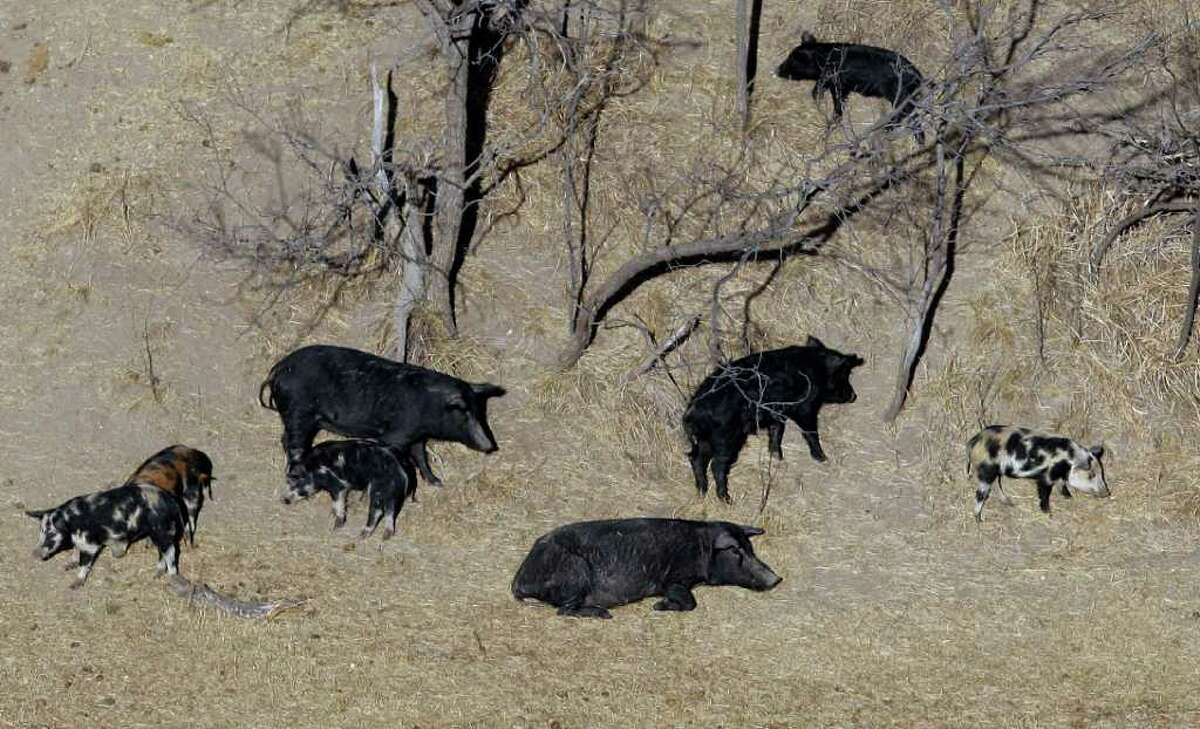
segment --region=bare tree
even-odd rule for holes
[[[184,227],[213,251],[247,262],[249,271],[278,293],[302,281],[329,278],[352,279],[385,271],[398,272],[399,287],[392,317],[396,356],[409,357],[408,319],[422,300],[440,315],[448,336],[456,335],[455,280],[477,234],[478,211],[486,196],[523,167],[543,161],[569,143],[574,153],[593,146],[605,99],[622,89],[614,81],[629,34],[617,33],[615,43],[589,37],[571,38],[561,35],[559,25],[569,12],[591,17],[593,2],[552,0],[531,9],[524,0],[421,0],[418,4],[428,20],[449,76],[442,106],[444,121],[440,142],[432,147],[420,139],[396,139],[396,97],[391,91],[391,71],[370,70],[373,105],[369,157],[364,164],[335,144],[322,141],[299,112],[276,119],[262,115],[251,95],[231,87],[230,103],[253,121],[255,150],[275,167],[275,200],[257,200],[228,172],[236,165],[217,144],[211,116],[186,108],[183,117],[203,130],[214,159],[204,186],[211,204]],[[510,46],[519,43],[526,48],[531,88],[542,93],[528,95],[537,121],[518,138],[488,139],[488,105],[501,61]],[[574,59],[570,86],[550,89],[543,79],[555,58]],[[580,201],[580,251],[586,249],[586,173],[582,186],[570,181]],[[609,48],[606,62],[598,74],[590,65],[596,46]],[[616,16],[624,26],[626,0],[620,0]],[[299,177],[299,195],[284,180]],[[582,254],[572,259],[581,261],[580,278],[587,263]],[[565,116],[563,125],[550,123]]]
[[[1184,313],[1173,351],[1175,361],[1182,358],[1192,337],[1200,286],[1200,58],[1200,37],[1191,1],[1181,0],[1172,16],[1179,18],[1178,31],[1157,46],[1158,56],[1155,72],[1146,74],[1146,79],[1157,86],[1145,111],[1140,114],[1125,115],[1110,133],[1114,141],[1103,171],[1105,180],[1121,202],[1136,201],[1137,209],[1119,220],[1094,245],[1090,262],[1093,275],[1098,274],[1108,251],[1117,240],[1150,219],[1161,215],[1187,214],[1191,222],[1192,238],[1189,260],[1190,280]]]
[[[973,208],[970,200],[983,160],[998,162],[1029,178],[1053,180],[1056,167],[1067,162],[1051,146],[1056,139],[1086,134],[1087,121],[1097,126],[1107,112],[1086,110],[1078,101],[1110,86],[1144,57],[1148,42],[1117,51],[1102,45],[1095,32],[1119,12],[1115,5],[1068,11],[1046,18],[1038,0],[1017,5],[983,2],[942,6],[942,12],[952,44],[938,79],[916,102],[918,118],[933,132],[931,145],[898,155],[885,119],[868,130],[799,163],[790,177],[782,174],[764,184],[745,172],[758,162],[752,142],[740,160],[688,177],[682,185],[690,199],[648,195],[642,206],[646,222],[642,251],[610,267],[608,276],[588,284],[575,313],[572,339],[560,355],[560,365],[570,367],[583,355],[604,318],[643,282],[678,269],[709,263],[735,263],[742,266],[797,255],[820,255],[844,227],[875,211],[881,201],[904,206],[919,235],[914,270],[891,275],[854,260],[843,261],[885,286],[905,304],[909,323],[898,368],[895,391],[883,417],[893,419],[902,409],[927,342],[937,307],[952,278],[961,231]],[[927,223],[920,224],[919,206],[925,206]],[[701,233],[677,241],[685,229]]]
[[[436,180],[435,213],[437,239],[432,249],[430,295],[450,336],[458,335],[455,305],[455,278],[474,237],[480,201],[486,139],[488,103],[504,51],[504,39],[519,20],[524,0],[418,0],[417,4],[433,31],[449,75],[449,85],[444,104],[445,125],[441,164]]]

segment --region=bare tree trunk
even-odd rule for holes
[[[434,306],[440,311],[447,334],[452,337],[457,335],[453,283],[467,206],[468,178],[474,161],[469,154],[469,118],[468,107],[471,90],[471,37],[477,23],[478,9],[470,8],[454,16],[448,27],[448,38],[442,50],[450,68],[451,80],[445,101],[445,125],[442,164],[436,191],[436,241],[431,255],[432,275],[429,294]]]
[[[751,98],[757,70],[757,55],[762,6],[762,0],[737,0],[736,5],[737,86],[736,107],[744,131],[749,128],[751,116]]]
[[[1197,299],[1200,294],[1200,202],[1196,202],[1193,220],[1193,233],[1191,253],[1191,276],[1184,321],[1181,327],[1174,354],[1174,360],[1180,360],[1183,356],[1193,331],[1197,304]]]
[[[401,286],[393,312],[396,353],[400,361],[407,362],[411,354],[408,332],[412,312],[418,303],[425,298],[427,289],[426,270],[428,263],[426,254],[425,219],[428,214],[426,202],[428,198],[422,183],[412,178],[407,184],[402,214],[404,225],[400,240],[401,260]]]
[[[432,24],[450,73],[450,84],[445,101],[445,124],[441,171],[437,179],[435,198],[436,234],[430,257],[432,277],[429,283],[429,299],[441,313],[447,335],[454,337],[458,334],[455,300],[455,283],[459,269],[474,237],[482,188],[481,176],[487,129],[487,112],[492,86],[503,55],[503,33],[492,26],[491,5],[473,0],[418,0],[418,5]]]
[[[376,224],[380,239],[389,250],[399,241],[401,250],[401,285],[393,311],[393,327],[396,340],[395,355],[402,361],[408,361],[408,325],[412,310],[425,293],[425,246],[421,216],[423,195],[411,184],[407,184],[403,200],[403,210],[396,210],[399,204],[395,183],[392,131],[396,114],[394,98],[390,90],[391,72],[387,73],[385,83],[381,84],[377,68],[372,63],[371,74],[373,98],[373,120],[371,141]],[[401,232],[401,218],[405,222]]]
[[[928,256],[921,297],[903,353],[892,399],[882,417],[887,422],[893,422],[905,404],[916,368],[925,349],[937,307],[953,273],[955,252],[965,190],[965,143],[958,144],[955,156],[953,197],[949,203],[949,219],[947,225],[947,168],[944,142],[939,138],[936,149],[938,174]]]

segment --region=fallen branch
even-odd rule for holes
[[[1113,243],[1118,238],[1130,229],[1150,218],[1165,213],[1177,213],[1190,212],[1194,209],[1195,203],[1189,202],[1178,202],[1176,203],[1162,203],[1146,207],[1139,211],[1130,215],[1118,222],[1112,230],[1094,247],[1091,259],[1091,271],[1093,276],[1098,274],[1102,260]]]
[[[697,314],[685,322],[637,367],[629,372],[625,378],[628,382],[652,370],[664,357],[675,349],[689,337],[699,325],[700,318]]]
[[[170,590],[179,596],[187,599],[190,605],[207,605],[232,616],[241,618],[270,620],[281,612],[304,605],[305,600],[288,599],[262,602],[237,600],[217,592],[204,583],[195,583],[180,575],[174,575],[169,578],[167,584]]]

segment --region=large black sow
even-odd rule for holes
[[[503,387],[487,383],[472,383],[430,369],[402,363],[354,349],[328,345],[309,345],[288,354],[272,367],[258,394],[262,406],[278,412],[283,424],[282,444],[286,455],[289,482],[303,476],[304,462],[320,429],[346,436],[375,440],[408,453],[426,480],[436,485],[441,482],[429,469],[425,445],[429,439],[455,442],[488,454],[498,449],[487,419],[487,400],[506,394]]]
[[[519,600],[536,599],[557,607],[559,615],[610,618],[609,608],[653,596],[664,596],[652,607],[656,610],[690,611],[697,605],[691,590],[697,585],[736,586],[758,591],[772,590],[782,579],[756,556],[749,538],[763,533],[762,529],[725,522],[706,522],[675,519],[635,518],[572,523],[558,528],[539,538],[521,565],[512,584],[513,595]]]

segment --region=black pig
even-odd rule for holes
[[[842,117],[845,100],[852,91],[864,96],[884,99],[892,104],[894,112],[888,123],[889,128],[897,126],[915,111],[916,96],[924,82],[924,77],[911,61],[899,53],[886,49],[858,44],[818,42],[812,34],[804,33],[801,45],[794,48],[777,70],[776,75],[784,79],[816,81],[811,95],[816,102],[827,89],[831,94],[835,119]],[[918,143],[924,143],[924,133],[918,127],[913,131]]]
[[[487,419],[487,401],[505,394],[504,388],[487,383],[475,384],[422,367],[400,363],[357,350],[327,345],[312,345],[294,351],[275,364],[259,391],[260,404],[279,413],[284,429],[282,439],[290,481],[302,476],[303,461],[320,429],[346,436],[375,440],[408,453],[426,480],[435,485],[442,483],[429,469],[425,444],[430,439],[457,442],[487,454],[498,449]]]
[[[283,504],[290,504],[323,490],[331,496],[335,530],[344,525],[346,518],[346,496],[348,490],[365,491],[369,502],[368,518],[359,538],[364,539],[372,534],[386,516],[383,539],[388,540],[395,532],[397,518],[405,500],[415,492],[416,474],[407,457],[386,446],[365,441],[331,441],[318,444],[304,460],[304,475],[290,483],[282,498]]]
[[[111,546],[115,557],[123,557],[130,544],[149,538],[159,552],[158,573],[178,574],[179,547],[185,531],[186,508],[178,497],[155,486],[139,484],[127,484],[119,487],[74,498],[52,509],[24,512],[30,517],[39,520],[41,527],[39,545],[34,551],[34,556],[44,561],[74,546],[78,553],[78,578],[70,585],[72,589],[82,586],[93,568],[96,559],[105,546]]]
[[[792,346],[753,354],[720,367],[704,380],[691,398],[683,417],[683,427],[691,445],[689,456],[697,488],[702,495],[708,491],[707,473],[710,463],[719,498],[729,503],[728,475],[749,435],[767,427],[771,455],[782,460],[781,447],[786,421],[791,420],[800,428],[814,459],[822,463],[826,458],[819,442],[817,416],[823,403],[853,403],[857,397],[849,381],[852,369],[864,363],[860,357],[828,349],[818,338],[810,336],[805,347]]]
[[[758,591],[772,590],[782,579],[756,557],[749,538],[763,533],[761,529],[724,522],[704,522],[673,519],[637,518],[573,523],[558,528],[539,538],[521,565],[512,584],[513,595],[519,600],[536,599],[557,607],[559,615],[610,618],[609,608],[653,596],[664,596],[652,607],[656,610],[690,611],[697,605],[691,590],[697,585],[736,586]]]

